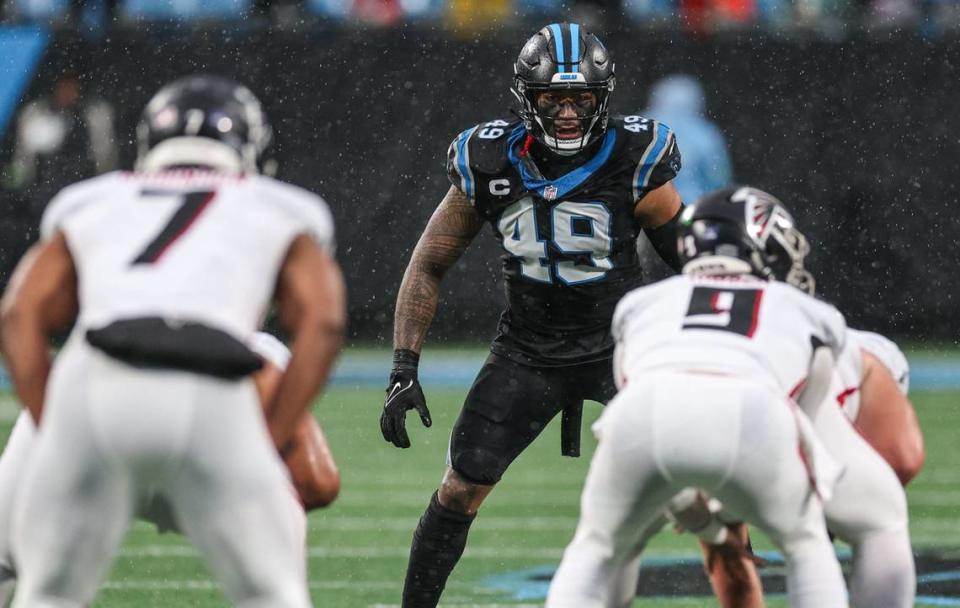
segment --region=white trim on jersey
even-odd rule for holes
[[[246,166],[241,157],[234,149],[227,145],[209,138],[183,136],[164,140],[153,147],[137,164],[137,171],[156,171],[179,165],[198,165],[234,173],[255,172],[255,168]]]
[[[902,394],[907,395],[909,388],[909,364],[904,354],[895,343],[884,336],[875,332],[851,329],[847,333],[861,349],[865,350],[877,358],[888,370],[896,382]]]
[[[282,371],[284,371],[288,365],[291,355],[289,348],[273,335],[265,332],[256,332],[248,342],[248,346],[257,354],[261,356],[264,360],[273,365]]]
[[[476,131],[478,127],[474,127],[464,131],[457,137],[451,145],[454,146],[454,167],[460,177],[462,192],[472,201],[476,200],[476,181],[470,163],[470,156],[469,143],[470,139]]]
[[[632,180],[633,188],[633,200],[636,201],[640,199],[641,193],[647,186],[655,168],[667,153],[675,147],[675,136],[668,126],[662,124],[657,121],[653,121],[654,127],[651,138],[651,140],[637,164]],[[659,132],[661,128],[666,129],[666,143],[661,143],[659,139]],[[653,163],[648,163],[648,157],[657,150],[658,146],[660,149]],[[642,178],[642,183],[638,183],[642,171],[646,171],[646,175]]]

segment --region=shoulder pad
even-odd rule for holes
[[[302,226],[303,230],[311,236],[323,250],[333,256],[335,249],[334,224],[329,207],[321,197],[300,187],[263,176],[253,176],[249,179],[255,180],[259,189],[265,194],[262,198],[277,206]]]
[[[615,307],[611,325],[613,338],[617,340],[622,339],[625,325],[630,316],[635,315],[637,310],[647,306],[649,302],[659,300],[666,293],[684,283],[691,283],[690,278],[682,274],[678,274],[660,281],[632,289],[623,296]]]
[[[95,202],[105,200],[105,194],[112,190],[113,182],[125,175],[130,175],[120,172],[112,172],[73,184],[64,188],[53,197],[45,209],[41,219],[40,230],[40,241],[45,240],[51,237],[56,231],[61,229],[65,220],[77,211]]]
[[[507,150],[509,136],[518,123],[500,119],[492,121],[481,123],[462,132],[450,143],[447,155],[447,171],[450,182],[461,190],[474,203],[477,198],[477,178],[498,174],[508,165]]]
[[[622,151],[634,171],[632,180],[634,200],[639,200],[648,192],[672,180],[681,169],[682,161],[674,132],[666,125],[655,120],[636,115],[610,118],[610,128],[616,128],[624,140]]]

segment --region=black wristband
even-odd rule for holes
[[[399,372],[404,372],[416,374],[418,370],[418,366],[420,357],[420,354],[408,349],[395,349],[393,356],[393,365],[392,370],[394,373]]]
[[[647,236],[650,242],[658,254],[673,270],[678,271],[681,269],[681,262],[677,242],[679,218],[683,211],[682,205],[679,211],[666,223],[656,228],[645,230]]]

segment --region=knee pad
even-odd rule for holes
[[[451,467],[466,480],[476,484],[485,485],[493,485],[499,482],[508,464],[501,456],[487,449],[479,447],[475,447],[462,450],[452,456]]]

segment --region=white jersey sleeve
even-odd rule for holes
[[[909,388],[909,364],[904,354],[894,342],[883,336],[873,332],[850,329],[849,334],[851,341],[855,343],[863,350],[876,357],[889,371],[897,383],[902,394],[907,395]]]
[[[64,222],[72,215],[90,204],[97,202],[110,192],[112,185],[117,183],[123,173],[117,172],[112,172],[73,184],[63,189],[51,199],[42,216],[40,227],[40,241],[46,240],[63,227]]]
[[[808,297],[804,299],[812,310],[811,319],[814,325],[819,330],[814,336],[832,349],[834,361],[839,360],[846,345],[848,333],[845,320],[842,314],[833,306],[824,302]]]
[[[335,254],[334,222],[328,206],[324,200],[319,196],[296,186],[264,177],[258,177],[257,186],[266,200],[277,205],[299,225],[301,232],[312,237],[322,250],[331,255]]]
[[[266,361],[282,371],[285,370],[291,357],[291,353],[288,347],[276,337],[266,332],[256,332],[249,341],[248,346]]]

